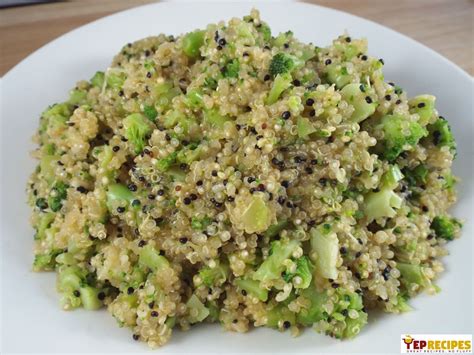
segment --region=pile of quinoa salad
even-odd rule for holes
[[[217,23],[178,37],[159,35],[125,45],[105,72],[97,72],[90,81],[79,81],[66,102],[52,105],[41,116],[34,156],[40,161],[28,184],[35,244],[34,270],[56,270],[61,307],[68,310],[80,307],[91,310],[106,307],[120,325],[131,328],[134,338],[157,348],[168,341],[174,328],[187,329],[200,322],[220,322],[225,329],[244,333],[252,327],[267,326],[296,335],[308,326],[335,338],[352,338],[362,330],[373,308],[396,314],[410,310],[409,299],[421,292],[438,293],[434,279],[444,270],[440,258],[446,254],[445,244],[458,237],[461,224],[446,211],[457,200],[451,166],[457,147],[447,121],[436,112],[434,96],[424,95],[409,99],[402,88],[383,79],[383,60],[367,56],[367,41],[342,35],[325,49],[298,41],[291,31],[274,35],[255,9],[248,17]]]

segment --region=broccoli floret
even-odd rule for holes
[[[278,75],[278,74],[282,74],[290,72],[295,66],[294,60],[288,55],[284,53],[276,53],[278,54],[274,55],[270,63],[269,69],[269,73],[274,77]]]
[[[201,280],[206,286],[210,287],[215,285],[216,286],[222,285],[227,279],[229,274],[229,268],[227,264],[220,262],[216,266],[212,268],[208,266],[205,267],[200,270],[199,273]]]
[[[384,134],[384,137],[382,141],[383,148],[381,152],[382,156],[389,161],[393,161],[404,151],[417,144],[421,138],[427,135],[427,130],[417,122],[408,120],[405,116],[399,115],[387,115],[382,118],[379,128],[381,128]]]
[[[125,72],[120,69],[110,69],[106,72],[105,76],[105,80],[107,84],[107,86],[114,89],[121,89],[126,79],[126,75]]]
[[[274,39],[273,44],[276,47],[280,47],[287,43],[291,40],[293,36],[293,32],[291,31],[287,31],[283,33],[281,33]]]
[[[233,60],[227,63],[225,67],[223,72],[223,76],[226,78],[237,78],[239,75],[240,67],[240,63],[238,59],[233,59]]]
[[[204,111],[203,118],[204,122],[205,122],[214,127],[219,128],[223,128],[224,124],[230,119],[226,116],[224,116],[219,113],[218,109],[210,109]]]
[[[123,121],[125,132],[126,138],[133,144],[136,154],[141,153],[145,145],[147,139],[147,135],[151,132],[151,128],[147,119],[142,114],[138,113],[134,113],[126,117]]]
[[[428,126],[428,129],[432,138],[433,144],[437,146],[447,146],[454,155],[456,151],[456,143],[450,127],[448,121],[444,119],[440,118],[434,123]]]
[[[433,220],[430,227],[435,233],[437,238],[441,238],[447,240],[453,240],[462,225],[457,219],[446,216],[436,216]]]
[[[67,193],[68,185],[67,185],[62,182],[56,182],[51,190],[50,196],[48,199],[48,204],[50,208],[53,212],[56,212],[60,210],[62,206],[63,200],[67,198]]]
[[[289,73],[286,73],[282,74],[278,74],[275,78],[271,89],[266,100],[266,103],[270,105],[275,103],[279,98],[282,93],[291,86],[292,78],[290,74]]]
[[[302,256],[296,260],[296,271],[293,273],[284,273],[283,278],[288,282],[294,278],[298,277],[298,282],[294,282],[295,288],[305,289],[309,286],[312,279],[312,270],[313,268],[310,261],[306,256]]]
[[[186,34],[183,38],[182,43],[182,47],[184,52],[188,57],[193,58],[197,58],[200,54],[200,49],[204,42],[205,35],[205,31],[195,31]]]
[[[305,139],[309,138],[307,137],[317,131],[316,129],[308,118],[304,117],[298,117],[297,122],[297,133],[299,138]]]
[[[287,327],[287,324],[292,325],[296,324],[296,314],[289,310],[288,306],[284,304],[278,303],[268,310],[267,308],[267,322],[266,324],[268,327],[284,329]]]
[[[288,242],[284,242],[279,240],[272,242],[271,248],[271,254],[264,261],[257,270],[253,276],[253,280],[264,281],[274,280],[281,277],[281,273],[284,271],[285,267],[283,263],[286,259],[288,259],[299,246],[299,242],[295,240],[292,240]]]
[[[407,181],[410,186],[415,186],[423,184],[425,184],[427,180],[428,173],[429,173],[428,169],[425,165],[421,164],[415,168],[411,170],[408,169],[404,169],[404,174]]]
[[[235,283],[239,288],[256,297],[262,302],[266,302],[268,298],[268,291],[264,288],[260,287],[260,283],[258,281],[249,279],[235,279]]]
[[[175,165],[178,153],[178,152],[174,151],[176,152],[171,153],[167,156],[165,158],[159,159],[156,166],[161,172],[165,172],[169,170],[174,163]]]
[[[318,275],[324,278],[331,279],[336,279],[338,274],[337,268],[336,266],[339,254],[339,245],[337,235],[329,230],[324,226],[329,226],[330,230],[331,226],[328,223],[311,229],[310,232],[311,237],[310,242],[312,250],[316,255],[313,261],[315,264],[315,270]]]
[[[191,324],[201,322],[210,314],[209,309],[207,309],[204,305],[194,293],[189,299],[186,304],[189,314],[188,318]]]
[[[150,121],[155,122],[157,115],[158,114],[156,108],[153,106],[144,105],[143,112],[144,114]]]
[[[268,43],[271,39],[272,38],[271,29],[266,23],[261,23],[261,27],[260,25],[257,29],[258,31],[262,36],[264,43]]]
[[[54,220],[56,215],[55,213],[49,212],[50,213],[46,213],[42,214],[41,218],[37,226],[37,231],[35,235],[35,240],[43,240],[46,236],[46,232]]]
[[[56,265],[56,257],[64,251],[60,250],[53,250],[52,252],[45,254],[39,254],[35,255],[33,266],[33,270],[36,271],[40,271],[45,270],[49,271],[54,269]]]
[[[194,217],[192,217],[191,222],[191,228],[198,231],[202,231],[206,229],[212,222],[212,218],[206,216],[202,218]]]
[[[207,88],[211,90],[216,90],[218,86],[218,81],[215,79],[211,77],[207,77],[204,81],[203,87]]]

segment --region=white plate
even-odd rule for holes
[[[30,271],[32,256],[32,230],[27,223],[29,210],[25,202],[24,185],[35,164],[27,155],[33,147],[29,140],[37,127],[39,114],[50,104],[66,99],[68,90],[80,79],[89,79],[97,70],[106,68],[114,54],[127,42],[158,33],[179,34],[224,19],[247,14],[252,5],[248,3],[177,4],[165,3],[140,7],[107,17],[66,34],[37,51],[7,73],[3,80],[1,128],[1,162],[2,302],[3,352],[135,352],[148,351],[144,343],[133,341],[129,329],[119,329],[114,319],[107,312],[63,311],[59,309],[53,273],[35,274]],[[457,216],[468,220],[461,239],[449,244],[450,256],[445,258],[446,271],[438,281],[443,291],[437,296],[422,295],[410,302],[416,310],[404,315],[386,315],[373,319],[357,338],[351,341],[338,341],[309,330],[294,340],[289,334],[267,329],[258,329],[245,334],[226,333],[220,326],[198,326],[187,332],[175,331],[171,341],[157,353],[191,353],[270,352],[274,353],[357,352],[399,352],[401,333],[472,333],[472,263],[473,151],[472,79],[463,71],[431,50],[410,39],[377,24],[337,11],[305,4],[283,3],[274,4],[262,3],[258,7],[264,20],[269,22],[274,33],[292,29],[298,39],[324,46],[346,29],[355,37],[368,37],[370,53],[385,60],[385,77],[407,89],[410,95],[432,93],[438,97],[437,106],[441,114],[450,120],[459,145],[455,171],[464,181],[459,187],[459,202],[454,211]]]

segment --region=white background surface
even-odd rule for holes
[[[27,154],[33,148],[30,139],[37,127],[39,115],[49,104],[66,99],[68,91],[80,79],[88,79],[98,70],[105,69],[115,53],[127,42],[158,33],[179,34],[223,19],[248,14],[252,4],[168,4],[150,5],[130,10],[105,18],[66,34],[37,51],[6,74],[1,83],[0,187],[1,273],[1,352],[150,352],[144,343],[132,341],[130,330],[118,327],[115,321],[106,311],[92,312],[83,311],[65,312],[59,309],[53,273],[35,274],[31,272],[33,231],[27,222],[29,213],[24,188],[28,176],[36,164]],[[411,301],[414,311],[403,315],[369,316],[369,323],[358,337],[351,341],[340,341],[306,330],[302,336],[292,339],[289,334],[267,329],[258,329],[246,334],[227,333],[218,325],[198,326],[187,332],[175,331],[169,344],[153,352],[159,354],[182,353],[247,353],[266,352],[286,354],[326,352],[399,353],[400,333],[472,333],[473,295],[473,189],[473,81],[465,72],[427,48],[380,25],[343,13],[311,5],[283,3],[275,4],[258,4],[263,20],[269,23],[274,34],[291,28],[298,39],[323,46],[347,29],[352,37],[368,37],[370,53],[385,60],[385,78],[405,88],[410,96],[426,93],[437,95],[437,108],[451,123],[459,145],[454,172],[464,180],[459,187],[459,202],[454,210],[455,215],[466,220],[462,238],[449,244],[450,255],[444,259],[447,269],[438,282],[443,291],[435,296],[422,295]]]

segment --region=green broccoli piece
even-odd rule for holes
[[[275,280],[281,277],[281,273],[284,271],[285,267],[283,263],[286,259],[290,258],[294,251],[298,248],[300,243],[296,240],[290,240],[289,242],[285,242],[278,240],[271,243],[271,253],[262,263],[254,274],[253,277],[254,280],[263,281]]]
[[[127,205],[131,203],[135,198],[134,194],[124,185],[116,183],[109,185],[106,193],[107,199],[107,206],[111,211],[113,207],[115,202],[116,201],[120,201]]]
[[[324,225],[320,225],[316,228],[312,228],[310,231],[311,238],[310,240],[311,248],[315,253],[317,257],[313,261],[315,264],[315,270],[318,275],[324,278],[331,279],[336,279],[338,274],[337,267],[336,267],[339,254],[339,242],[336,233],[330,233],[325,225],[330,227],[329,223]]]
[[[398,185],[399,181],[403,179],[404,176],[401,171],[397,164],[393,165],[390,165],[387,171],[382,177],[381,182],[381,186],[390,189],[395,189]]]
[[[186,34],[183,38],[182,43],[182,47],[184,52],[188,57],[193,58],[197,58],[200,54],[200,49],[204,42],[205,35],[205,31],[195,31]]]
[[[253,195],[248,205],[241,215],[241,221],[243,225],[246,232],[248,233],[263,232],[267,230],[271,221],[270,212],[271,212],[265,201],[264,201],[260,195]]]
[[[442,146],[447,146],[454,155],[457,147],[455,141],[454,136],[449,125],[448,121],[442,118],[440,118],[432,124],[428,126],[428,130],[432,139],[434,145],[444,147]]]
[[[292,81],[292,77],[289,73],[285,73],[283,74],[278,74],[275,78],[272,86],[266,100],[266,104],[270,105],[276,103],[282,93],[291,86]]]
[[[295,288],[303,289],[308,288],[310,284],[312,279],[312,272],[313,267],[310,261],[306,256],[302,256],[296,260],[296,271],[293,273],[286,273],[282,276],[287,282],[297,277],[302,281],[295,284]]]
[[[105,75],[105,80],[107,84],[108,87],[115,89],[121,89],[126,79],[126,75],[123,71],[119,70],[108,70]]]
[[[260,283],[258,281],[249,279],[234,279],[235,283],[239,288],[256,297],[262,302],[266,302],[268,298],[268,292],[269,291],[264,288],[260,287]]]
[[[397,268],[400,272],[401,276],[401,281],[408,286],[413,283],[417,284],[421,286],[425,286],[426,282],[426,278],[423,274],[421,265],[416,265],[407,263],[397,262]]]
[[[199,275],[202,281],[205,285],[209,287],[222,285],[227,279],[229,275],[229,269],[228,265],[222,262],[218,262],[216,266],[212,268],[207,266],[203,268],[199,271]]]
[[[353,76],[348,74],[347,68],[343,65],[335,63],[326,66],[327,74],[327,80],[331,83],[336,85],[336,88],[341,89],[348,84],[352,82]]]
[[[45,254],[39,254],[35,255],[34,261],[33,264],[33,270],[36,271],[40,271],[45,270],[49,271],[54,269],[56,265],[56,257],[61,254],[64,250],[54,250],[49,253]]]
[[[280,47],[287,43],[291,40],[293,36],[293,32],[291,31],[287,31],[283,33],[281,33],[274,39],[273,44],[276,47]]]
[[[79,105],[84,104],[87,97],[87,92],[82,90],[76,89],[75,89],[71,91],[70,94],[68,102],[71,105]]]
[[[457,219],[446,216],[436,216],[433,220],[430,227],[435,233],[437,238],[441,238],[449,241],[454,239],[455,236],[462,225]]]
[[[143,266],[147,267],[152,270],[155,271],[159,269],[168,268],[169,266],[169,262],[164,256],[160,255],[160,252],[150,245],[146,245],[140,249],[139,256],[139,264]]]
[[[102,88],[105,79],[105,75],[104,72],[100,71],[97,71],[91,79],[90,81],[93,86],[100,88]]]
[[[224,116],[219,113],[218,109],[208,109],[210,110],[205,110],[203,114],[203,120],[210,125],[217,128],[223,128],[224,124],[230,119],[226,116]]]
[[[35,235],[35,240],[43,240],[46,236],[46,232],[54,220],[56,215],[55,213],[49,212],[50,213],[46,213],[42,214],[41,218],[37,226],[37,231]]]
[[[158,160],[157,165],[158,170],[162,171],[160,172],[165,172],[169,170],[170,169],[172,165],[176,163],[177,155],[178,157],[178,152],[174,151],[176,152],[171,153],[167,156],[164,158]]]
[[[404,169],[404,174],[407,181],[410,186],[415,186],[419,185],[424,184],[427,182],[428,173],[429,173],[428,169],[425,165],[421,164],[415,168],[411,170],[408,169]]]
[[[240,69],[240,63],[238,59],[233,59],[232,61],[228,62],[224,68],[223,72],[223,76],[226,78],[238,78]]]
[[[265,231],[264,236],[270,238],[272,238],[276,236],[289,225],[288,220],[284,219],[285,220],[278,221],[277,224],[272,225]]]
[[[210,217],[204,216],[203,218],[193,217],[192,216],[191,223],[191,227],[193,230],[202,231],[206,229],[212,222],[213,221]]]
[[[389,161],[393,161],[404,151],[416,145],[421,138],[427,135],[427,130],[417,122],[408,120],[405,116],[399,115],[387,115],[382,118],[379,128],[381,128],[384,134],[384,137],[382,141],[383,148],[381,152],[382,156]]]
[[[141,153],[145,145],[147,139],[147,135],[151,133],[151,128],[147,119],[142,114],[138,113],[134,113],[126,117],[123,121],[125,132],[126,137],[133,145],[137,154]]]
[[[203,87],[207,88],[211,90],[216,90],[218,86],[218,81],[215,79],[211,77],[207,77],[204,81]]]
[[[304,117],[298,117],[297,122],[297,133],[299,138],[306,139],[312,134],[317,131],[316,129],[308,118]]]
[[[391,189],[385,187],[379,190],[381,191],[373,192],[369,192],[364,198],[365,203],[364,206],[364,213],[367,218],[369,222],[381,217],[386,217],[393,218],[396,214],[395,208],[397,209],[401,207],[403,199],[399,196]]]
[[[290,72],[295,66],[294,60],[293,60],[291,56],[290,56],[285,53],[278,53],[273,56],[273,57],[270,63],[269,68],[269,73],[275,78],[278,74],[282,74]]]
[[[311,302],[308,308],[302,308],[300,312],[297,315],[297,321],[301,324],[308,327],[315,323],[328,317],[324,310],[323,305],[327,303],[328,297],[326,292],[318,292],[316,289],[314,284],[310,284],[309,287],[301,291],[299,294]]]
[[[268,43],[271,39],[272,37],[271,28],[265,23],[261,23],[261,26],[258,27],[257,30],[262,36],[264,43]]]
[[[155,122],[158,113],[155,107],[153,106],[144,105],[143,112],[144,114],[150,121]]]
[[[56,182],[51,190],[50,195],[48,199],[48,204],[50,208],[53,212],[56,212],[60,210],[62,206],[63,200],[67,198],[67,190],[69,186],[65,184],[62,182]]]
[[[268,310],[267,308],[267,321],[266,326],[273,328],[281,328],[286,327],[285,324],[289,323],[290,326],[296,324],[296,314],[289,310],[288,306],[284,304],[278,303]]]
[[[409,103],[410,109],[410,113],[415,113],[419,115],[419,123],[424,126],[430,121],[435,112],[435,97],[431,95],[420,95],[409,100],[408,105]]]
[[[352,114],[350,119],[355,122],[360,122],[366,119],[374,113],[379,103],[373,101],[369,95],[373,93],[373,89],[369,89],[366,85],[354,83],[345,85],[341,91],[342,98],[348,103],[354,107],[354,110]]]
[[[188,106],[192,108],[198,108],[202,106],[203,104],[203,100],[202,93],[198,90],[191,90],[186,94],[185,101],[187,105]]]
[[[363,305],[362,298],[360,294],[339,288],[336,293],[339,300],[336,304],[333,311],[330,316],[337,321],[333,329],[331,324],[330,332],[337,338],[341,339],[352,338],[359,333],[361,329],[367,322],[368,317]],[[353,319],[347,315],[352,311],[357,311],[358,317]]]
[[[202,322],[205,318],[209,316],[210,312],[209,309],[204,306],[204,305],[194,293],[189,299],[186,304],[189,313],[189,317],[188,318],[191,324]]]

